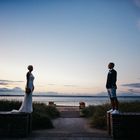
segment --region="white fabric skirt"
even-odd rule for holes
[[[28,94],[25,93],[24,99],[21,106],[19,110],[13,110],[10,112],[23,112],[32,113],[33,109],[32,104],[32,93]]]

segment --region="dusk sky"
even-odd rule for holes
[[[107,66],[109,62],[115,62],[115,68],[118,73],[117,82],[118,88],[117,93],[140,93],[140,15],[140,0],[0,0],[0,90],[4,88],[11,90],[16,87],[20,88],[24,90],[26,79],[27,66],[31,63],[34,67],[33,73],[35,77],[35,92],[55,92],[69,94],[71,93],[76,94],[94,94],[106,92],[105,86],[108,70]]]

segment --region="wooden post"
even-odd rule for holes
[[[56,106],[53,101],[49,101],[49,106],[55,107]]]
[[[82,112],[85,107],[85,102],[80,102],[79,104],[80,116],[83,117],[84,116],[83,112]]]
[[[107,112],[107,130],[109,135],[111,135],[111,121],[110,123],[111,117],[110,119],[111,113],[109,112]]]

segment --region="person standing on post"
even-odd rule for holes
[[[111,62],[108,64],[108,66],[109,72],[108,72],[106,84],[107,91],[110,99],[112,109],[107,112],[110,112],[114,114],[115,113],[119,113],[118,108],[118,100],[116,94],[117,84],[116,86],[117,77],[117,73],[115,69],[114,71],[114,68],[115,64]]]

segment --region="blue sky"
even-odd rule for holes
[[[139,54],[140,50],[140,0],[27,0],[0,0],[0,53],[1,59],[0,88],[5,88],[12,89],[18,87],[24,89],[26,80],[25,77],[27,71],[26,67],[30,64],[34,65],[35,85],[36,92],[47,92],[51,91],[55,92],[64,93],[94,94],[102,92],[106,92],[105,85],[107,73],[108,71],[107,66],[109,62],[113,62],[116,64],[115,68],[118,73],[118,79],[117,83],[118,87],[118,92],[123,92],[140,93],[140,64],[139,62],[140,58]],[[13,81],[11,82],[7,82],[3,80]]]

